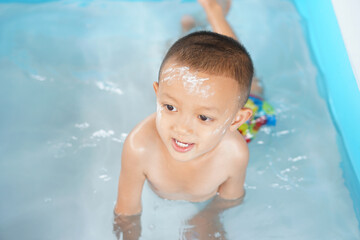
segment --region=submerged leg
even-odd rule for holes
[[[192,16],[188,15],[184,15],[181,20],[182,32],[184,33],[188,32],[193,28],[196,26],[195,20]]]

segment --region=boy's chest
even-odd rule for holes
[[[147,170],[147,178],[153,190],[161,197],[168,199],[194,201],[203,201],[208,199],[215,195],[219,187],[227,178],[225,167],[216,163],[204,164],[198,164],[170,163],[163,159],[159,159],[153,162],[152,166]]]

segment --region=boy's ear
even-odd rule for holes
[[[240,126],[248,120],[252,115],[252,110],[248,108],[243,108],[239,110],[235,116],[235,117],[231,125],[230,126],[230,130],[233,131],[237,130]]]
[[[159,83],[157,82],[153,82],[153,87],[156,95],[157,95],[159,86]]]

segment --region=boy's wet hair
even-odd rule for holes
[[[168,51],[161,65],[159,73],[159,79],[164,65],[170,58],[181,64],[188,65],[192,70],[203,72],[214,75],[228,77],[235,79],[239,84],[241,91],[240,105],[243,106],[248,98],[250,92],[252,79],[254,70],[252,61],[248,52],[240,43],[232,38],[213,32],[203,31],[195,32],[183,37],[174,43]]]

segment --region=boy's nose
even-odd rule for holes
[[[177,121],[175,125],[174,126],[174,131],[178,134],[183,136],[190,135],[193,133],[193,124],[191,123],[191,119],[188,117],[180,117]]]

